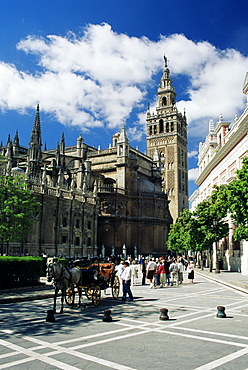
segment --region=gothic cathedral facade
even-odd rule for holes
[[[188,172],[187,123],[186,116],[178,111],[176,104],[176,93],[172,84],[172,80],[168,66],[166,56],[165,59],[165,65],[158,89],[157,94],[158,100],[157,102],[156,113],[151,113],[150,107],[148,107],[146,123],[147,123],[147,153],[149,157],[158,156],[161,162],[162,180],[162,184],[163,190],[167,195],[170,202],[170,212],[175,223],[184,208],[188,208]]]
[[[166,243],[170,226],[178,217],[183,209],[188,207],[187,176],[187,126],[186,117],[177,110],[175,102],[176,96],[165,58],[165,66],[158,90],[158,106],[155,114],[147,111],[147,155],[131,147],[124,127],[112,137],[112,145],[107,149],[96,149],[84,143],[84,138],[80,134],[75,145],[66,147],[64,133],[56,147],[52,149],[42,148],[40,113],[38,105],[28,148],[20,145],[18,132],[12,142],[9,135],[6,146],[0,145],[0,152],[5,158],[0,169],[6,176],[14,176],[21,173],[26,176],[29,185],[41,205],[40,211],[35,217],[29,234],[24,243],[12,242],[9,246],[9,254],[16,255],[28,254],[33,255],[62,255],[72,257],[123,255],[166,255],[167,251]]]

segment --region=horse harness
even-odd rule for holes
[[[61,265],[61,272],[59,277],[57,278],[54,277],[55,284],[56,283],[58,283],[64,279],[67,279],[71,284],[72,280],[72,276],[71,272],[68,267],[62,267]],[[63,276],[65,271],[67,271],[69,274],[69,278],[68,278],[65,276]],[[48,267],[52,268],[56,263],[50,263]],[[53,268],[53,272],[54,274],[54,270]]]

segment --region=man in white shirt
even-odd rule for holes
[[[150,288],[155,288],[155,275],[157,267],[156,263],[155,263],[154,259],[151,258],[148,263],[147,268],[147,279],[149,280],[150,284]]]
[[[127,293],[129,297],[128,299],[129,301],[133,301],[133,297],[130,286],[131,286],[131,276],[132,274],[131,269],[129,265],[129,262],[125,261],[124,264],[124,269],[121,275],[121,278],[123,282],[123,292],[122,301],[126,301],[126,297]]]

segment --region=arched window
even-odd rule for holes
[[[162,99],[162,106],[166,106],[167,104],[167,99],[168,98],[164,97]]]
[[[114,180],[110,178],[105,178],[104,181],[104,189],[105,191],[114,192],[114,188],[115,180]]]
[[[164,131],[164,124],[162,119],[160,119],[159,122],[159,133],[163,133]]]

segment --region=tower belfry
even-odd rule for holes
[[[164,57],[165,64],[163,72],[157,92],[158,101],[155,113],[151,113],[149,106],[148,108],[146,121],[147,125],[147,152],[148,156],[153,157],[156,149],[159,153],[162,165],[163,189],[167,194],[170,201],[169,207],[174,223],[184,208],[188,208],[188,173],[187,156],[188,152],[187,145],[187,122],[185,114],[180,113],[176,106],[176,93],[172,84],[172,80],[166,57]]]

